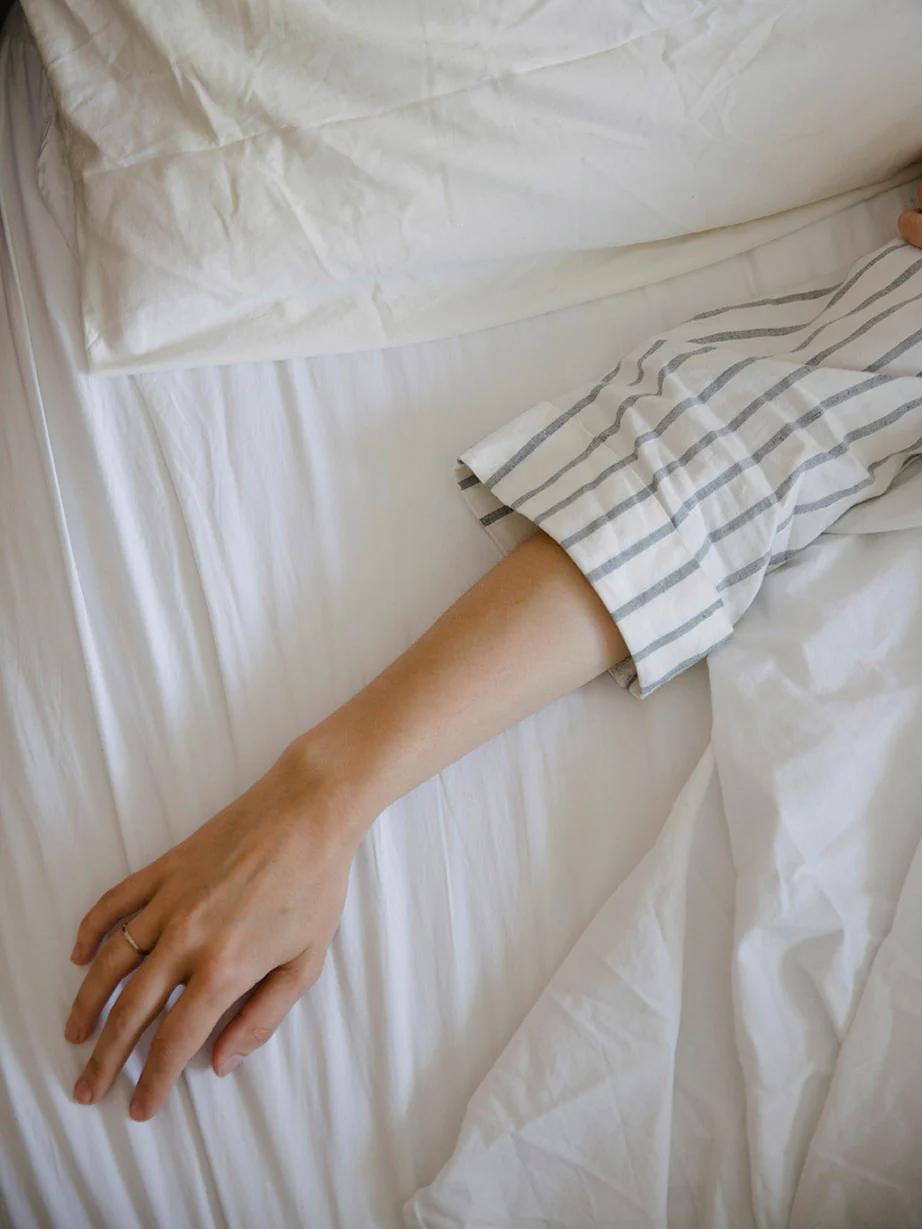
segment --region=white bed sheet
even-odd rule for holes
[[[267,1046],[225,1081],[214,1078],[203,1050],[152,1123],[131,1123],[126,1107],[150,1034],[100,1106],[85,1110],[69,1096],[89,1046],[70,1048],[61,1035],[67,1008],[83,975],[67,961],[76,921],[102,890],[183,837],[265,770],[283,744],[371,679],[499,556],[455,490],[452,461],[463,448],[547,393],[579,384],[644,335],[706,308],[838,271],[889,235],[908,190],[896,190],[752,253],[644,290],[463,338],[353,356],[125,377],[84,376],[67,181],[49,121],[51,101],[36,56],[24,48],[11,60],[0,172],[4,234],[0,384],[0,680],[0,973],[1,1215],[14,1226],[397,1226],[404,1201],[434,1177],[451,1152],[469,1098],[594,913],[650,846],[709,737],[709,693],[703,665],[641,704],[604,677],[512,728],[386,810],[356,858],[345,912],[322,977]]]
[[[650,852],[598,911],[470,1102],[455,1152],[432,1186],[416,1194],[405,1210],[412,1229],[551,1229],[918,1229],[922,1207],[922,836],[920,736],[922,729],[922,466],[918,457],[901,470],[888,492],[857,506],[770,577],[728,644],[709,658],[713,737]]]

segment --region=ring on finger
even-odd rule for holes
[[[150,950],[143,949],[136,941],[130,933],[127,921],[123,921],[120,928],[122,935],[137,954],[144,958],[150,954]]]

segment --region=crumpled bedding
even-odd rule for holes
[[[57,97],[79,200],[78,233],[86,359],[91,371],[111,371],[299,356],[394,345],[471,331],[676,275],[790,231],[898,174],[919,152],[921,8],[912,0],[749,0],[748,4],[676,0],[507,0],[486,6],[475,0],[364,0],[341,7],[312,2],[238,0],[231,17],[222,0],[120,0],[22,0]]]
[[[913,460],[886,494],[854,508],[786,566],[773,573],[729,642],[708,658],[713,710],[712,738],[651,852],[597,913],[470,1102],[454,1153],[437,1178],[405,1206],[405,1223],[417,1229],[467,1227],[669,1229],[908,1229],[919,1224],[922,1190],[922,806],[922,467]]]
[[[0,83],[7,97],[0,163],[0,360],[4,398],[0,424],[0,705],[0,964],[6,992],[0,1000],[0,1221],[19,1226],[121,1227],[392,1226],[417,1187],[420,1215],[451,1225],[460,1197],[434,1178],[452,1151],[466,1104],[495,1061],[522,1063],[523,1038],[504,1048],[538,997],[585,927],[650,844],[706,743],[710,710],[703,662],[639,705],[601,678],[520,723],[387,809],[364,841],[327,971],[266,1046],[226,1081],[215,1080],[202,1050],[153,1124],[129,1122],[126,1101],[147,1053],[144,1040],[105,1101],[90,1115],[69,1096],[87,1049],[67,1046],[60,1030],[81,975],[67,962],[69,928],[100,891],[181,838],[263,772],[287,738],[327,714],[397,655],[498,556],[451,481],[457,452],[551,390],[567,389],[655,330],[752,294],[780,294],[803,278],[831,279],[888,238],[910,192],[896,189],[803,232],[696,274],[508,328],[380,354],[100,379],[77,370],[80,336],[71,194],[35,52],[17,46]],[[892,568],[886,551],[918,523],[918,491],[908,484],[887,494],[887,531],[866,540],[879,572],[853,566],[852,546],[834,586],[806,564],[833,544],[828,535],[797,561],[800,603],[818,578],[815,609],[775,601],[785,569],[773,576],[724,653],[788,626],[806,641],[788,656],[763,727],[766,763],[739,767],[743,803],[758,802],[755,833],[804,840],[804,825],[789,811],[781,832],[762,793],[776,763],[783,797],[823,805],[814,845],[848,889],[866,859],[855,911],[836,921],[799,912],[778,970],[756,943],[745,950],[754,981],[766,964],[766,995],[789,988],[806,1014],[769,1051],[776,1060],[789,1044],[808,1091],[780,1089],[788,1113],[761,1119],[758,1209],[784,1205],[823,1088],[847,1104],[809,1144],[809,1178],[846,1122],[835,1159],[849,1169],[821,1198],[852,1200],[866,1160],[899,1176],[918,1137],[915,1041],[914,882],[902,878],[917,831],[916,734],[909,723],[917,699],[917,545]],[[645,1062],[618,1072],[621,1093],[640,1090],[622,1129],[640,1180],[665,1171],[665,1114],[682,1118],[667,1195],[675,1217],[708,1222],[742,1225],[755,1161],[739,1143],[740,1097],[736,1074],[713,1060],[727,1051],[726,981],[734,887],[717,813],[687,818],[693,795],[658,867],[674,873],[656,915],[677,947],[657,969],[682,986],[674,1096],[649,1076],[669,1054],[661,1024]],[[828,723],[804,711],[793,727],[787,695],[820,679],[843,738],[799,763],[784,733],[816,747]],[[832,962],[831,952],[875,963],[854,1015],[843,1024],[840,987],[861,988]],[[472,1107],[468,1142],[492,1096],[497,1120],[511,1100],[493,1081]],[[878,530],[882,502],[856,507],[841,528]],[[656,1151],[632,1129],[652,1087]],[[734,859],[746,862],[749,816],[736,810]],[[536,1029],[534,1095],[553,1071]],[[639,1221],[623,1171],[614,1171],[627,1207],[617,1226]],[[724,734],[744,709],[724,697]],[[867,1214],[875,1229],[912,1221]],[[590,1141],[573,1112],[573,1145]],[[823,1074],[847,1031],[831,1083]],[[747,1096],[766,1076],[748,1066]],[[554,1156],[546,1169],[570,1198]],[[822,782],[842,780],[825,807]],[[803,894],[810,872],[786,877]],[[890,1035],[901,1062],[885,1063]],[[603,1031],[604,1000],[590,1024]],[[812,899],[836,886],[827,874]]]

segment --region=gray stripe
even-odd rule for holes
[[[654,472],[649,481],[638,491],[624,499],[564,540],[567,547],[588,536],[602,525],[616,519],[624,512],[651,497],[670,474],[685,465],[718,438],[735,433],[740,426],[760,408],[774,397],[784,392],[813,369],[806,365],[795,369],[751,401],[731,420],[722,427],[708,432],[682,454]],[[582,494],[598,485],[618,469],[639,458],[636,450],[603,471],[576,494]],[[539,524],[559,508],[555,506],[534,519]],[[887,377],[875,377],[879,382]]]
[[[706,401],[708,396],[715,390],[716,381],[698,398],[689,398],[674,408],[656,427],[637,438],[635,449],[631,456],[620,461],[609,467],[593,480],[534,518],[536,524],[540,524],[546,519],[598,485],[618,469],[637,459],[638,455],[637,447],[642,443],[660,434],[683,411],[697,402]],[[517,508],[526,501],[544,490],[571,468],[588,457],[595,448],[619,428],[625,412],[632,405],[643,396],[650,396],[655,394],[640,394],[633,398],[626,399],[619,408],[618,415],[614,424],[604,432],[594,438],[584,451],[543,483],[514,501],[513,508]],[[808,365],[811,366],[828,357],[837,349],[845,345],[887,317],[908,304],[917,301],[922,295],[918,295],[888,308],[870,320],[864,322],[847,337],[812,358]],[[922,329],[892,348],[866,369],[873,371],[903,353],[914,345],[922,338]],[[662,368],[659,374],[657,395],[661,395],[665,375],[676,369],[682,363],[696,352],[688,352],[673,359]],[[612,519],[622,511],[626,510],[631,504],[627,501],[604,517],[599,518],[582,532],[580,536],[586,536],[607,520]],[[881,252],[843,287],[843,293],[855,283],[861,275],[868,268],[886,255],[904,245],[899,243]],[[487,525],[494,523],[507,515],[513,509],[504,506],[480,519],[482,524]],[[553,424],[528,443],[535,447],[557,427]],[[560,418],[567,419],[582,408],[587,399],[582,401]],[[520,457],[517,453],[503,468],[503,472],[507,472],[517,464]],[[668,466],[652,477],[657,486],[666,473]],[[664,342],[660,341],[652,346],[639,361],[639,364]],[[919,266],[922,261],[915,264],[898,278],[896,284]],[[588,395],[591,400],[595,398],[605,383],[601,383]],[[705,437],[705,442],[712,442],[719,435],[727,432],[723,430],[718,433],[709,433],[711,438]],[[677,462],[669,463],[674,467],[688,459],[688,452]],[[801,349],[811,341],[814,333],[796,348]],[[576,535],[572,535],[566,542],[570,543],[580,540]],[[731,429],[735,428],[740,422],[739,417],[731,423]],[[778,390],[770,390],[769,395],[775,395]],[[731,367],[730,374],[736,374],[735,370]],[[614,378],[618,368],[609,377]],[[557,420],[557,425],[562,425],[561,420]],[[496,480],[494,476],[488,481]],[[476,476],[470,484],[477,480]],[[720,379],[727,373],[722,373]],[[892,285],[887,289],[893,289]],[[764,404],[763,400],[758,404]],[[878,292],[877,297],[882,293]],[[747,409],[751,408],[753,403]]]
[[[737,571],[723,578],[716,586],[717,591],[721,592],[747,578],[766,564],[770,567],[773,556],[770,547],[768,551]],[[785,519],[778,524],[774,532],[776,536],[783,532],[794,518],[794,509]]]
[[[600,393],[619,373],[624,360],[618,362],[615,368],[605,375],[587,394],[523,444],[517,452],[486,480],[486,484],[490,485],[508,475],[511,470],[534,451],[543,442],[558,430],[571,418],[595,401]],[[639,366],[647,356],[664,344],[662,340],[658,340],[638,362]]]
[[[614,618],[632,611],[684,579],[709,550],[710,546],[728,535],[763,511],[779,502],[798,478],[805,472],[841,455],[857,440],[874,434],[922,404],[922,396],[906,402],[881,418],[847,433],[835,447],[824,453],[814,455],[796,467],[771,495],[765,497],[704,537],[702,545],[688,563],[683,565],[628,603],[618,613],[612,612]],[[585,575],[591,582],[600,579],[618,567],[619,554],[606,561]]]
[[[621,366],[620,362],[615,369],[591,390],[589,394],[530,440],[487,481],[487,486],[504,477],[518,464],[567,421],[597,399],[598,395],[615,378]],[[902,273],[885,289],[874,293],[865,301],[842,317],[821,325],[795,349],[803,349],[824,329],[864,309],[878,298],[899,286],[922,264],[921,259]],[[905,246],[902,242],[897,242],[876,255],[840,287],[839,291],[823,310],[827,310],[837,301],[875,264],[889,254]],[[570,469],[591,453],[591,449],[574,459],[542,484],[513,501],[512,507],[516,508],[544,490]],[[699,338],[692,341],[697,345],[724,337],[728,339],[747,336],[771,336],[786,332],[795,332],[809,325],[810,321],[781,330],[758,330],[736,334],[716,335],[711,339]],[[628,397],[629,405],[621,404],[612,427],[594,438],[593,445],[608,438],[619,429],[625,409],[636,403]],[[659,338],[638,360],[638,375],[630,385],[637,385],[642,377],[642,363],[666,341]],[[863,328],[811,361],[816,364],[840,346],[860,335]],[[657,395],[661,395],[662,387],[659,377],[665,370],[667,375],[680,364],[671,359],[659,373]],[[781,301],[789,301],[801,296],[783,296]],[[681,356],[682,363],[695,352]],[[802,292],[806,296],[816,292]],[[871,327],[876,320],[866,326]]]
[[[729,640],[732,636],[732,631],[706,649],[684,660],[661,676],[653,683],[641,688],[641,696],[646,696],[656,688],[669,681],[674,677],[695,664]]]
[[[613,473],[616,467],[620,468],[620,463],[616,463],[616,466],[609,467],[577,491],[559,501],[553,507],[538,515],[534,519],[536,524],[541,524],[549,516],[565,507],[576,498],[592,490]],[[883,318],[898,310],[908,302],[912,302],[917,298],[922,298],[922,294],[885,310],[869,320],[864,322],[850,335],[823,352],[821,357],[827,358],[839,348],[871,328]],[[751,402],[742,413],[746,417],[738,416],[728,425],[733,430],[749,417],[749,413],[763,403],[765,398],[776,395],[780,391],[785,391],[785,387],[776,385],[773,389],[769,389],[767,393],[761,394],[761,401],[758,397],[755,402]],[[653,475],[649,486],[654,490],[658,487],[660,478],[666,471],[671,472],[669,465],[674,468],[688,459],[696,453],[687,451],[678,461],[674,461]],[[633,504],[625,500],[623,506],[618,506],[613,515],[610,513],[598,519],[597,525],[612,519]],[[796,370],[798,376],[807,372],[815,365],[818,355],[806,361],[806,365]],[[727,428],[722,428],[717,434],[709,433],[710,439],[706,436],[707,442],[711,442],[721,434],[727,434]],[[659,433],[667,419],[671,420],[669,414],[653,430],[654,436]],[[875,368],[893,352],[889,352],[871,366]],[[645,497],[641,492],[639,495],[631,498],[636,502],[640,502]],[[685,409],[690,404],[694,404],[693,398],[681,403]],[[781,356],[765,356],[774,361],[781,361]],[[637,449],[631,459],[637,459]],[[593,449],[589,447],[584,455]],[[706,394],[702,394],[702,398],[706,400]],[[912,339],[908,344],[913,344]],[[905,346],[906,342],[900,345]],[[785,378],[790,380],[790,376]],[[782,381],[782,386],[786,382]],[[650,438],[648,434],[645,438]],[[756,360],[747,360],[751,362]]]
[[[797,479],[804,473],[844,454],[852,442],[874,434],[899,419],[922,403],[922,396],[903,404],[881,418],[849,432],[831,449],[824,453],[815,454],[794,468],[773,493],[765,497],[706,536],[713,542],[720,541],[762,512],[779,503]]]
[[[780,565],[787,562],[801,552],[803,548],[784,551],[772,556],[769,561],[769,567],[766,571],[771,570]]]
[[[826,310],[840,300],[862,275],[887,255],[905,246],[902,241],[897,241],[881,251],[876,255],[846,282],[818,290],[788,294],[783,296],[740,303],[729,307],[713,309],[692,317],[690,322],[712,317],[729,311],[740,310],[750,307],[781,305],[792,302],[818,298],[836,291],[838,285],[838,291],[824,309]]]
[[[681,567],[668,575],[661,578],[651,586],[615,610],[610,611],[611,617],[617,621],[641,607],[679,583],[694,571],[699,561],[707,551],[709,545],[706,541],[702,548]],[[586,579],[592,583],[608,574],[612,570],[603,564],[585,573]]]
[[[617,432],[627,411],[640,401],[648,397],[661,397],[666,378],[680,367],[689,359],[697,355],[710,352],[713,347],[703,347],[676,355],[665,363],[658,373],[656,390],[632,395],[626,398],[620,403],[613,423],[603,431],[592,437],[583,452],[572,458],[553,474],[538,485],[514,499],[511,504],[512,508],[517,509],[558,481],[564,474],[584,460],[612,435]]]
[[[716,334],[690,339],[696,344],[710,344],[759,338],[784,336],[799,332],[808,327],[816,317],[811,320],[793,325],[743,330],[732,330]],[[792,352],[802,349],[822,331],[843,320],[864,310],[908,281],[922,266],[921,258],[901,272],[893,281],[883,288],[873,293],[861,303],[839,317],[820,324],[813,333]],[[822,310],[828,311],[831,303]]]
[[[662,635],[639,651],[632,653],[633,660],[636,662],[674,641],[693,629],[725,605],[719,598],[715,603],[701,611],[681,625]]]
[[[719,593],[742,581],[761,569],[771,558],[770,550],[734,573],[730,574],[717,584],[716,588]]]
[[[829,287],[803,292],[787,294],[782,296],[742,302],[729,306],[712,309],[696,315],[690,318],[689,323],[695,322],[729,312],[753,307],[782,305],[797,301],[807,301],[816,299],[832,294],[841,284],[837,283]]]
[[[878,375],[824,399],[798,418],[785,424],[764,444],[744,460],[735,462],[684,502],[671,519],[676,527],[686,519],[692,509],[705,498],[747,469],[758,464],[796,431],[811,424],[823,416],[826,410],[833,408],[884,383],[890,382],[892,378],[886,375]],[[735,529],[750,519],[751,508],[726,524]],[[828,457],[835,453],[834,449],[821,456]],[[835,447],[842,448],[842,441]],[[843,440],[850,439],[848,434]]]
[[[905,248],[905,244],[902,240],[898,240],[882,250],[865,264],[858,272],[848,279],[843,284],[827,306],[827,310],[838,302],[867,271],[891,253]]]
[[[819,365],[833,353],[896,312],[922,298],[922,291],[885,309],[862,324],[846,337],[825,350],[811,357],[810,362],[815,365]],[[918,263],[922,266],[922,260]]]
[[[876,370],[893,359],[899,357],[907,350],[922,340],[922,329],[920,329],[896,345],[867,368],[867,370]]]
[[[718,591],[722,591],[744,579],[758,569],[761,564],[767,562],[766,573],[788,562],[803,551],[808,542],[801,546],[772,554],[770,550],[743,568],[727,577],[716,586]],[[795,516],[829,506],[840,499],[856,493],[871,484],[873,479],[869,477],[849,488],[844,488],[837,492],[813,503],[797,505],[783,522],[780,522],[776,530],[776,535],[781,533]],[[922,455],[922,436],[914,444],[891,455],[878,459],[867,466],[869,476],[875,473],[880,466],[898,456],[905,456],[904,465],[913,459],[914,452]]]
[[[619,430],[625,412],[643,396],[655,395],[648,392],[623,401],[611,426],[593,437],[582,453],[572,459],[541,484],[515,499],[511,506],[516,509],[545,490],[571,469],[583,461],[602,443]],[[859,305],[843,316],[819,325],[797,346],[787,353],[794,354],[808,346],[825,329],[865,309],[884,295],[893,291],[922,267],[922,257],[896,277],[887,287],[872,294]],[[876,316],[860,324],[850,335],[808,359],[810,366],[817,366],[838,350],[908,303],[922,298],[921,294],[886,309]],[[799,331],[808,325],[803,324],[772,330],[756,330],[692,339],[696,344],[736,338],[777,335]],[[662,395],[663,374],[675,369],[679,364],[674,358],[661,369],[656,396]],[[890,251],[902,246],[901,243],[880,254],[849,281],[848,286],[853,285],[860,275]],[[664,419],[654,430],[654,436],[669,425]],[[679,356],[683,362],[696,352],[692,351]],[[683,410],[696,402],[692,399],[682,404]],[[552,512],[544,512],[541,516],[547,517]],[[576,496],[572,495],[566,498],[571,501]],[[595,483],[584,489],[593,489]],[[781,355],[768,357],[781,359]],[[540,518],[536,518],[536,523],[541,523]],[[653,438],[649,433],[645,438]]]
[[[922,437],[912,445],[896,453],[878,459],[867,466],[867,477],[858,483],[848,488],[844,488],[809,503],[796,505],[795,511],[797,515],[826,508],[842,499],[854,494],[872,484],[874,480],[873,475],[882,465],[898,456],[915,452],[922,444]],[[915,406],[922,405],[922,397],[916,399]]]
[[[485,515],[480,517],[480,523],[485,527],[494,524],[513,510],[506,506],[502,506]]]
[[[762,356],[754,356],[735,362],[725,369],[699,394],[694,394],[677,403],[654,427],[644,434],[644,440],[657,437],[683,413],[692,406],[707,404],[710,397],[724,387],[738,373],[760,360]],[[603,481],[612,474],[638,458],[636,450],[632,454],[615,462],[590,481],[561,498],[558,502],[534,516],[535,523],[540,524],[550,516],[561,510]],[[586,459],[620,427],[620,419],[610,428],[593,438],[581,454],[574,458],[551,478],[528,494],[514,501],[513,506],[517,507],[528,498],[541,492],[570,468]],[[645,396],[662,395],[661,386],[656,394],[650,393]],[[692,354],[686,354],[678,357],[687,358]]]
[[[637,362],[638,370],[637,374],[634,379],[629,383],[628,387],[634,387],[641,383],[644,376],[643,364],[646,360],[650,356],[665,344],[665,338],[658,338],[645,352]]]
[[[471,474],[460,481],[458,485],[462,490],[467,489],[475,485],[480,481],[476,474]]]
[[[653,474],[650,480],[642,490],[627,498],[563,540],[564,548],[574,544],[654,494],[666,477],[685,464],[716,439],[734,432],[758,409],[772,398],[785,391],[814,368],[812,360],[771,387],[748,404],[743,411],[722,428],[709,432],[681,455]],[[706,403],[720,381],[757,360],[749,359],[728,369],[702,393],[700,398],[689,398],[675,406],[654,428],[637,437],[632,453],[612,464],[582,486],[532,518],[539,527],[550,517],[598,486],[618,471],[639,458],[639,446],[658,435],[683,411],[695,403]],[[773,448],[790,434],[792,429],[810,422],[817,408],[832,408],[858,393],[864,392],[894,377],[885,374],[865,383],[860,383],[821,402],[805,416],[784,428],[770,442]],[[676,526],[702,498],[742,471],[731,467],[708,487],[701,490],[681,508]],[[838,348],[921,295],[885,310],[861,325],[849,336],[824,352],[823,357],[827,357]],[[921,329],[869,365],[867,370],[873,371],[922,340]],[[594,449],[595,439],[570,465],[586,458]],[[481,519],[484,524],[492,523],[506,514],[505,510],[490,514],[490,520]],[[760,450],[750,461],[755,463],[768,453]],[[636,554],[642,547],[636,543],[628,550]],[[650,537],[648,545],[662,536],[658,533]],[[530,494],[514,502],[516,506],[525,500]],[[548,486],[556,477],[542,485]]]

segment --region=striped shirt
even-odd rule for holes
[[[641,699],[722,644],[756,596],[766,574],[789,560],[855,504],[884,493],[905,463],[922,452],[922,252],[898,240],[859,260],[840,283],[706,312],[640,346],[594,384],[567,397],[534,405],[459,456],[455,476],[473,512],[505,553],[540,529],[560,543],[588,579],[617,624],[631,656],[610,671],[618,683]]]

